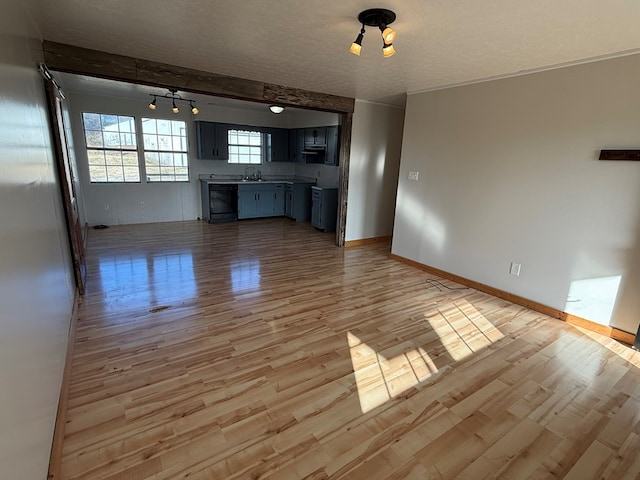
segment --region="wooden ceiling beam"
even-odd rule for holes
[[[352,113],[354,109],[355,99],[332,95],[257,81],[228,76],[126,56],[114,54],[45,40],[43,46],[45,64],[52,70],[166,88],[175,88],[181,91],[245,100],[338,113]]]

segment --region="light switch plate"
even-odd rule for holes
[[[511,275],[518,276],[520,275],[521,268],[521,264],[512,262],[510,267],[510,271],[509,272]]]

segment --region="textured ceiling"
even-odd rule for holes
[[[404,94],[461,84],[640,51],[640,0],[484,0],[398,0],[394,1],[280,0],[24,0],[44,39],[228,75],[378,102],[403,104]],[[393,26],[398,32],[395,57],[384,59],[381,54],[381,38],[375,28],[368,27],[360,58],[347,51],[360,28],[356,18],[361,10],[373,7],[390,8],[398,14]]]

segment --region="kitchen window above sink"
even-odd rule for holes
[[[228,144],[229,154],[228,163],[233,164],[254,164],[258,165],[262,164],[263,153],[264,151],[263,133],[258,131],[228,129]]]

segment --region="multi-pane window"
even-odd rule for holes
[[[135,119],[131,116],[116,115],[93,113],[83,113],[83,122],[87,151],[90,181],[94,183],[109,182],[140,182],[140,174],[136,138]]]
[[[187,153],[187,145],[186,122],[180,121],[146,118],[142,118],[142,127],[146,178],[148,182],[172,182],[189,181]]]
[[[263,134],[257,131],[235,130],[230,129],[228,132],[228,140],[229,156],[228,163],[239,164],[262,164],[263,140]]]

